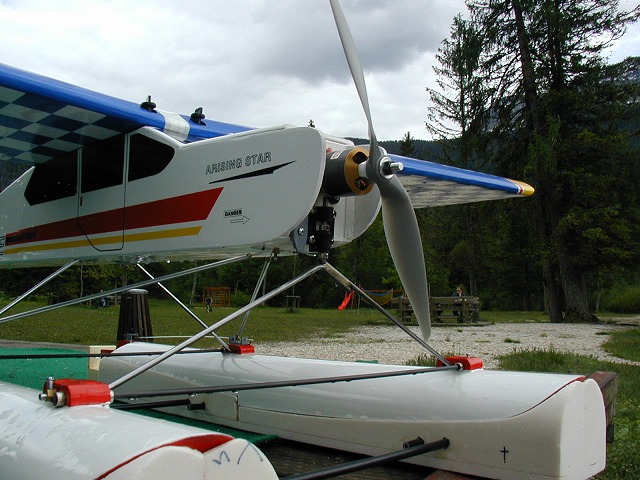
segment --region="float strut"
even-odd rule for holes
[[[419,438],[411,442],[405,442],[414,445],[402,449],[402,450],[378,456],[370,457],[324,469],[297,475],[286,477],[280,480],[316,480],[330,478],[365,469],[383,464],[408,458],[441,449],[447,449],[450,443],[447,438],[426,444]]]

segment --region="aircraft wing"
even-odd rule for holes
[[[0,64],[0,159],[30,165],[42,163],[61,154],[78,149],[82,146],[145,126],[154,127],[182,141],[186,142],[215,137],[248,130],[248,127],[207,120],[200,124],[189,117],[150,108],[146,109],[139,104],[106,95],[5,65]]]
[[[253,128],[205,119],[202,123],[185,115],[175,114],[96,92],[9,66],[0,64],[0,160],[11,161],[28,165],[35,165],[86,145],[145,126],[154,127],[183,142],[189,142],[246,131]],[[490,175],[390,154],[392,160],[402,162],[406,168],[398,174],[416,208],[429,207],[530,195],[534,190],[527,184]]]
[[[418,160],[398,155],[388,154],[393,162],[399,162],[404,165],[404,169],[396,174],[408,192],[414,208],[420,208],[459,204],[518,197],[525,197],[533,194],[534,189],[526,183],[488,174],[426,161]]]

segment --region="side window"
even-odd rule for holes
[[[52,159],[42,164],[37,165],[25,190],[25,197],[30,205],[35,205],[72,196],[76,195],[77,189],[77,151],[72,151]]]
[[[123,184],[124,153],[124,135],[117,136],[86,146],[82,149],[81,192],[85,193],[113,186]]]
[[[173,148],[168,145],[162,143],[140,134],[135,134],[130,137],[129,150],[129,160],[128,181],[132,181],[148,177],[160,173],[171,161],[175,153]]]

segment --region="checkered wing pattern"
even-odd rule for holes
[[[138,104],[95,92],[66,83],[0,64],[0,160],[7,160],[30,165],[42,163],[63,153],[75,150],[85,145],[145,126],[155,127],[182,141],[194,141],[243,131],[249,128],[220,122],[195,123],[185,116],[159,111],[148,111]]]
[[[410,195],[414,208],[432,207],[527,196],[533,194],[534,190],[531,186],[525,183],[479,172],[467,170],[426,161],[422,161],[396,155],[389,155],[393,161],[403,163],[404,169],[397,175]]]

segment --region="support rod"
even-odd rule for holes
[[[193,318],[204,328],[208,328],[208,325],[204,322],[196,315],[167,288],[160,282],[156,284],[166,292],[183,310]],[[226,342],[216,334],[212,331],[212,336],[217,340],[226,351],[230,351],[230,349]],[[139,262],[136,266],[151,279],[155,279],[152,274],[145,269]]]
[[[143,403],[123,403],[111,404],[110,407],[119,410],[138,410],[160,408],[172,407],[181,406],[187,406],[191,404],[189,399],[182,399],[180,400],[174,400],[153,402]]]
[[[334,267],[325,262],[325,271],[344,288],[348,291],[353,290],[360,296],[366,300],[370,305],[381,313],[395,324],[445,365],[452,365],[450,361],[448,360],[436,350],[432,347],[422,338],[407,327],[399,320],[371,298],[367,293],[346,277]]]
[[[94,294],[70,300],[9,316],[4,318],[0,318],[0,324],[6,322],[49,311],[81,303],[136,288],[140,288],[152,284],[171,279],[216,267],[229,264],[250,258],[250,254],[221,260],[217,262],[170,274],[153,279],[146,280],[107,291]]]
[[[255,383],[251,383],[214,386],[196,387],[137,392],[119,392],[114,394],[114,400],[124,400],[134,398],[157,397],[179,395],[191,395],[256,390],[301,386],[315,385],[346,382],[415,375],[419,374],[434,373],[450,370],[459,370],[460,368],[457,364],[452,366],[434,367],[424,367],[383,372],[376,372],[361,374],[348,375],[279,381]]]
[[[20,296],[15,299],[7,305],[0,310],[0,316],[17,304],[36,291],[44,285],[65,271],[69,268],[77,263],[80,259],[76,259],[69,262],[62,267],[57,270],[37,284]]]
[[[282,478],[281,480],[317,480],[330,478],[388,463],[401,460],[437,450],[449,448],[450,442],[446,437],[437,441],[425,444],[421,444],[404,448],[402,450],[354,461],[315,471]]]
[[[253,302],[257,297],[261,287],[264,282],[266,278],[267,272],[269,268],[271,263],[277,254],[273,251],[270,256],[266,258],[261,273],[257,282],[253,293],[250,301]],[[247,311],[244,316],[240,327],[237,334],[237,337],[241,337],[242,332],[243,332],[250,314],[250,311]]]
[[[239,309],[235,312],[188,339],[176,346],[168,350],[163,354],[132,371],[108,385],[112,390],[136,377],[180,351],[194,343],[234,319],[240,316],[260,304],[276,296],[285,291],[292,286],[312,275],[318,271],[324,269],[324,265],[319,265],[312,268],[301,275],[284,284],[252,302]]]
[[[18,354],[0,355],[0,361],[5,360],[29,360],[52,359],[88,358],[100,358],[123,357],[146,356],[154,356],[163,354],[166,351],[144,352],[140,352],[120,353],[115,351],[110,353],[63,353],[57,354],[53,353],[49,354]],[[190,354],[213,353],[221,353],[222,349],[196,349],[192,350],[187,350],[176,353],[178,354]]]

